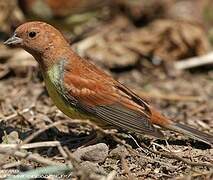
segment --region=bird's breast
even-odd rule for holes
[[[43,74],[44,79],[47,90],[49,95],[53,101],[54,103],[64,114],[73,119],[89,119],[96,123],[97,124],[103,127],[107,126],[106,125],[104,122],[94,116],[91,116],[91,114],[83,112],[74,105],[67,100],[63,94],[64,94],[63,90],[64,88],[60,86],[64,86],[60,83],[61,81],[61,76],[60,67],[59,69],[56,65],[55,67],[51,68],[47,73]]]
[[[60,68],[56,66],[53,66],[47,73],[43,74],[44,79],[47,90],[49,95],[53,101],[54,103],[63,113],[71,118],[79,119],[88,119],[88,116],[85,114],[80,113],[78,109],[73,105],[67,101],[67,99],[62,95],[64,94],[62,84],[60,83],[61,79],[61,75]]]

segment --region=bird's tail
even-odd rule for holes
[[[166,126],[167,129],[175,131],[185,135],[193,139],[201,141],[210,145],[213,145],[213,136],[209,134],[205,133],[193,128],[183,124],[177,123],[172,123]]]
[[[174,122],[168,119],[159,113],[159,112],[152,108],[151,110],[152,114],[151,120],[153,124],[155,124],[167,129],[174,131],[175,131],[182,134],[187,136],[193,139],[201,141],[208,144],[212,146],[213,144],[213,135],[208,134],[200,131],[194,128],[187,126],[187,125]]]

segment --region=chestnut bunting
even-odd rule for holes
[[[50,96],[57,107],[70,118],[90,119],[102,127],[106,128],[110,126],[130,131],[140,135],[146,134],[160,138],[164,137],[162,132],[153,125],[155,125],[184,134],[194,139],[202,141],[209,144],[213,144],[213,136],[209,134],[200,131],[188,126],[174,122],[164,116],[143,99],[122,84],[115,80],[109,75],[105,73],[87,60],[77,55],[71,48],[69,44],[61,33],[52,26],[44,22],[34,21],[36,22],[28,22],[21,25],[16,29],[12,37],[7,40],[4,44],[9,46],[13,46],[22,48],[33,55],[33,56],[39,64],[45,83],[47,89]]]

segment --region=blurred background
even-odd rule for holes
[[[152,103],[170,118],[193,126],[203,131],[213,133],[213,55],[212,51],[213,39],[213,0],[207,0],[89,0],[9,0],[0,0],[0,119],[10,119],[1,126],[0,139],[5,135],[15,131],[24,133],[31,129],[39,129],[47,123],[56,121],[65,118],[52,103],[47,94],[36,61],[27,53],[23,50],[14,48],[8,48],[3,45],[3,41],[10,37],[17,26],[27,21],[37,20],[48,22],[62,31],[72,47],[80,56],[85,57],[102,68],[108,73],[112,74],[115,78]],[[204,153],[208,147],[202,144],[196,144],[175,133],[166,132],[170,138],[170,143],[184,151],[194,158],[202,156],[199,160],[212,161],[213,152]],[[157,164],[151,164],[151,170],[136,168],[132,170],[135,177],[154,177],[162,178],[165,174],[169,177],[179,176],[185,174],[189,171],[189,167],[180,168],[175,170],[163,165],[156,172]],[[32,106],[34,111],[25,112],[20,115],[16,113]],[[71,132],[78,135],[83,132],[77,128]],[[181,145],[172,139],[184,140]],[[60,131],[69,132],[65,127],[61,127]],[[113,161],[109,161],[110,166],[116,166]],[[188,142],[192,146],[195,150],[188,148]],[[107,166],[105,161],[101,167]],[[118,171],[121,177],[125,175]],[[16,138],[21,139],[20,133]],[[14,130],[15,126],[20,130]],[[15,114],[13,118],[8,118]],[[58,139],[57,135],[53,136]]]

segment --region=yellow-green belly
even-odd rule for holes
[[[71,104],[66,103],[65,99],[59,94],[53,84],[48,77],[45,77],[44,79],[46,87],[48,91],[49,95],[53,101],[56,106],[65,114],[69,117],[75,119],[89,119],[90,117],[90,116],[83,113],[79,111],[75,108],[70,105]]]

